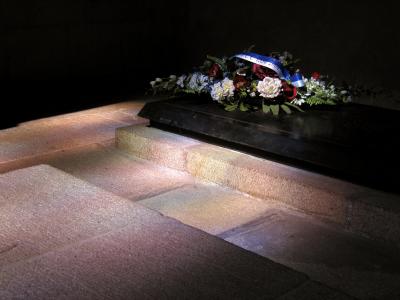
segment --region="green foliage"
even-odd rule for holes
[[[267,114],[271,111],[270,105],[266,105],[264,101],[262,101],[262,111]]]
[[[289,102],[285,102],[285,105],[293,108],[301,112],[304,112],[300,107],[296,105]]]
[[[207,55],[207,60],[208,60],[219,65],[224,73],[225,72],[227,71],[226,59],[225,58],[221,59],[213,56]]]
[[[288,114],[291,114],[292,113],[290,107],[284,104],[281,104],[280,106],[283,111]]]
[[[222,59],[209,55],[207,55],[207,59],[211,61],[220,65],[224,65],[225,63],[226,62]]]
[[[188,94],[196,94],[196,91],[189,89],[180,89],[176,92],[182,92]]]
[[[274,116],[278,116],[279,115],[279,111],[280,105],[276,105],[278,104],[274,105],[270,105],[270,108]]]
[[[250,106],[242,102],[241,102],[239,106],[240,111],[241,111],[245,112],[249,110]]]
[[[281,110],[285,112],[286,114],[290,114],[292,113],[292,109],[290,108],[293,108],[301,112],[304,112],[296,105],[292,104],[288,102],[286,102],[283,104],[275,104],[269,105],[264,102],[266,101],[262,101],[262,112],[266,114],[271,113],[276,116],[279,115],[279,111]]]
[[[306,103],[310,105],[310,106],[319,105],[335,105],[336,103],[334,100],[330,99],[325,99],[316,95],[315,95],[306,99]]]
[[[240,89],[238,93],[239,97],[239,98],[243,99],[248,97],[248,95],[245,89]]]
[[[238,103],[228,103],[230,104],[224,104],[225,106],[224,110],[225,109],[227,111],[235,111],[238,107]]]

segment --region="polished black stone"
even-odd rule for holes
[[[395,174],[400,164],[400,148],[398,144],[398,130],[400,122],[400,112],[396,111],[354,104],[313,108],[308,110],[304,113],[294,112],[289,115],[282,113],[278,116],[267,115],[260,112],[227,112],[219,105],[205,98],[194,96],[160,101],[146,104],[139,115],[150,120],[152,125],[188,134],[209,138],[216,142],[268,158],[316,170],[321,172],[381,188],[396,191],[400,190]]]

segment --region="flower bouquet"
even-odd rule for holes
[[[153,93],[167,92],[173,95],[188,94],[205,94],[224,107],[228,111],[253,111],[260,110],[265,113],[271,113],[277,116],[281,111],[290,114],[294,110],[301,111],[305,108],[318,105],[334,105],[351,101],[351,92],[347,89],[338,87],[327,81],[327,77],[321,76],[318,72],[314,72],[309,78],[304,77],[297,67],[298,59],[294,59],[290,53],[286,52],[281,53],[275,52],[266,57],[249,51],[244,52],[230,57],[219,58],[212,56],[208,56],[203,64],[192,73],[186,74],[180,76],[172,75],[166,78],[158,78],[150,82]]]

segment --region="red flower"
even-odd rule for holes
[[[209,77],[218,78],[222,77],[222,71],[220,66],[216,63],[214,63],[211,67],[208,72]]]
[[[318,80],[321,76],[322,75],[318,72],[313,72],[311,76],[313,79]]]
[[[235,87],[236,90],[240,89],[248,85],[248,81],[246,80],[245,76],[240,75],[236,74],[234,78],[233,83]]]
[[[282,80],[283,95],[285,96],[287,100],[293,100],[297,95],[297,88],[294,86],[288,83],[284,80]]]
[[[258,78],[262,80],[266,77],[273,77],[273,78],[277,77],[277,74],[273,71],[262,66],[257,64],[253,64],[252,67],[252,71]]]

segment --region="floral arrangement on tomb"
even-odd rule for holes
[[[267,56],[254,53],[249,50],[231,57],[218,58],[213,56],[208,56],[203,64],[193,72],[179,76],[173,75],[166,78],[158,78],[150,82],[153,93],[168,93],[173,95],[186,94],[207,94],[211,99],[220,104],[228,111],[254,111],[259,110],[277,115],[282,111],[289,114],[294,110],[301,111],[305,108],[320,105],[335,105],[351,101],[352,94],[349,88],[339,87],[328,81],[328,77],[314,71],[309,78],[303,76],[297,66],[299,60],[294,58],[289,52],[275,52]]]

